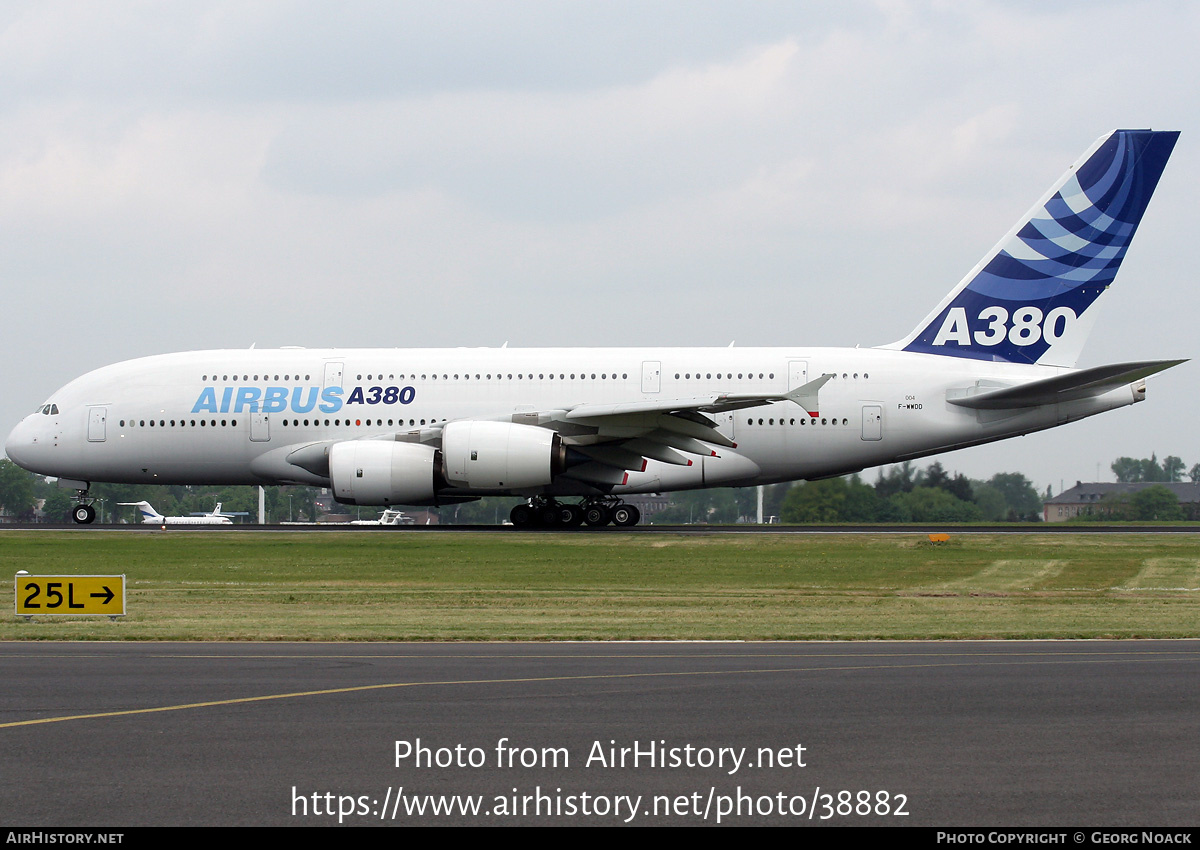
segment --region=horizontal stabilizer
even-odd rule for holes
[[[979,386],[949,391],[947,398],[948,403],[967,408],[992,410],[1026,408],[1059,403],[1098,396],[1185,362],[1185,360],[1165,360],[1114,364],[1071,372],[1016,386],[999,388]]]

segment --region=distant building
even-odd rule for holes
[[[1186,517],[1193,519],[1200,517],[1200,484],[1155,482],[1121,483],[1087,483],[1077,482],[1075,486],[1044,501],[1044,521],[1049,522],[1066,521],[1081,515],[1091,515],[1107,512],[1106,496],[1110,501],[1119,496],[1130,497],[1147,488],[1157,486],[1165,487],[1175,494]]]
[[[661,511],[673,505],[670,497],[656,493],[642,494],[630,495],[622,497],[622,501],[636,507],[641,515],[641,523],[647,523],[652,522],[654,516]]]

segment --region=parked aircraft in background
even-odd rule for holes
[[[415,524],[415,520],[399,510],[393,509],[385,509],[376,519],[368,520],[354,520],[349,523],[351,525],[381,525],[386,526],[409,525]]]
[[[303,484],[330,487],[339,502],[355,505],[440,505],[500,494],[527,498],[510,515],[514,525],[634,525],[639,511],[621,500],[626,494],[762,484],[833,476],[1042,430],[1144,400],[1146,377],[1184,361],[1156,360],[1074,368],[1095,316],[1092,305],[1113,281],[1177,138],[1177,133],[1120,129],[1101,138],[905,338],[869,349],[819,348],[799,344],[780,348],[348,349],[217,350],[154,356],[100,368],[64,386],[14,429],[5,446],[11,460],[78,491],[77,522],[91,522],[88,486],[95,481],[149,484]]]
[[[165,516],[158,513],[146,500],[136,502],[123,502],[117,504],[138,507],[143,524],[158,525],[231,525],[232,521],[230,517],[221,514],[222,503],[218,503],[212,513],[206,514],[195,514],[187,516]],[[77,522],[82,522],[79,512],[83,506],[76,508],[75,518]]]

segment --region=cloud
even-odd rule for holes
[[[196,347],[259,345],[626,344],[878,344],[905,334],[1096,135],[1119,125],[1178,127],[1186,132],[1112,295],[1115,317],[1170,289],[1173,317],[1194,313],[1200,296],[1171,283],[1191,274],[1180,251],[1195,220],[1187,190],[1200,176],[1187,152],[1197,129],[1191,57],[1200,10],[1165,2],[1070,5],[967,3],[662,3],[478,3],[451,4],[172,3],[165,4],[9,3],[0,17],[0,270],[16,330],[4,341],[10,361],[44,350],[40,367],[15,379],[9,420],[84,368],[141,353]],[[1097,336],[1085,354],[1100,360],[1153,356],[1143,326]],[[1192,334],[1184,321],[1150,323],[1167,356],[1188,351]]]

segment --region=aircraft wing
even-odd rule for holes
[[[545,428],[556,432],[571,456],[564,476],[601,488],[624,483],[628,471],[644,470],[651,459],[668,464],[690,466],[694,460],[688,456],[718,457],[715,447],[736,448],[736,443],[718,429],[718,424],[710,415],[786,401],[794,402],[811,415],[818,415],[818,392],[834,376],[824,375],[784,394],[718,394],[690,398],[662,399],[612,404],[582,404],[553,409],[512,412],[483,419]],[[297,448],[286,455],[287,462],[317,475],[329,477],[329,455],[334,441],[322,441]],[[443,432],[448,423],[435,423],[368,439],[441,445]]]
[[[1065,373],[1060,375],[1015,386],[986,386],[981,383],[971,388],[950,391],[946,399],[950,404],[973,409],[1016,409],[1059,403],[1098,396],[1182,363],[1187,360],[1165,360],[1161,361],[1144,361],[1114,364]]]
[[[819,415],[817,400],[819,389],[831,379],[833,375],[827,374],[785,394],[731,394],[725,393],[687,399],[654,400],[616,404],[585,404],[570,408],[567,418],[573,420],[595,419],[600,417],[647,413],[660,413],[675,414],[693,411],[701,413],[716,413],[786,401],[793,401],[803,407],[813,416]]]
[[[559,432],[564,442],[583,462],[569,467],[563,475],[593,484],[612,485],[624,483],[626,472],[644,470],[649,459],[675,465],[692,465],[693,460],[687,456],[716,457],[719,453],[712,447],[736,448],[736,443],[718,429],[717,424],[709,415],[786,401],[793,401],[811,415],[818,415],[818,392],[833,376],[825,375],[789,392],[780,394],[722,394],[680,399],[661,399],[613,404],[583,404],[556,411],[513,414],[512,421],[549,427]]]

